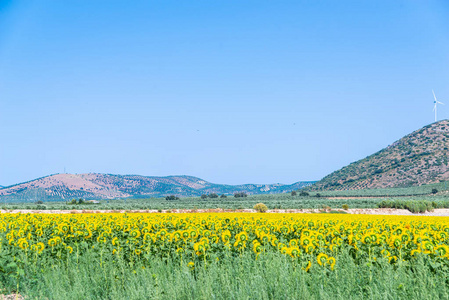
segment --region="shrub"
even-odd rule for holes
[[[342,207],[344,210],[348,210],[349,208],[348,204],[343,204]]]
[[[201,199],[207,199],[207,195],[206,194],[202,194],[204,195],[201,195]]]
[[[254,205],[254,207],[253,207],[256,211],[261,213],[265,213],[268,209],[266,205],[262,203],[257,203],[259,204]]]
[[[247,197],[247,194],[244,192],[238,192],[240,193],[235,193],[234,196],[235,198],[246,197]]]
[[[228,197],[224,194],[223,194],[219,197],[222,198],[226,198]]]
[[[436,188],[433,188],[431,192],[433,193],[431,194],[435,194],[439,192],[438,191]]]
[[[309,193],[305,191],[301,191],[299,195],[300,196],[305,197],[309,196]]]
[[[210,198],[218,198],[219,197],[218,194],[214,193],[212,193],[207,196]]]
[[[322,196],[320,195],[322,194],[318,193],[314,196],[318,198]]]
[[[165,200],[166,199],[167,200],[179,200],[179,197],[177,197],[174,195],[169,195],[171,196],[166,196]]]
[[[297,192],[296,191],[292,191],[291,194],[291,196],[296,196],[297,194]]]
[[[44,203],[43,202],[43,201],[40,200],[35,203],[39,205]]]

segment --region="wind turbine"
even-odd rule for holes
[[[434,109],[433,109],[435,113],[435,122],[437,122],[437,104],[441,104],[444,105],[444,103],[438,101],[433,90],[432,91],[434,98]]]

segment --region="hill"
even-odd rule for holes
[[[38,200],[53,201],[76,198],[91,199],[107,199],[137,197],[160,197],[173,194],[179,196],[198,196],[211,193],[224,194],[232,194],[238,192],[244,192],[250,194],[263,194],[289,192],[293,190],[297,190],[314,182],[298,182],[290,185],[278,184],[261,184],[227,185],[211,183],[196,177],[188,176],[178,176],[156,177],[136,175],[121,175],[90,173],[86,174],[55,174],[0,189],[0,202],[30,202]]]
[[[351,190],[383,188],[417,186],[449,180],[448,150],[449,146],[449,120],[444,120],[424,127],[404,137],[376,153],[353,163],[328,175],[310,187],[311,190]]]

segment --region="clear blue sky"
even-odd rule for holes
[[[71,173],[95,172],[121,174],[162,175],[194,175],[215,183],[291,183],[303,180],[317,180],[343,166],[380,150],[404,135],[434,121],[432,88],[440,100],[448,105],[439,107],[439,119],[449,117],[449,1],[260,1],[8,1],[0,0],[0,185],[7,185],[66,170]]]

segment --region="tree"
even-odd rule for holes
[[[296,196],[297,194],[297,192],[296,191],[292,191],[291,194],[291,196]]]
[[[244,192],[237,192],[239,193],[235,193],[234,196],[235,198],[246,197],[247,197],[247,194]]]
[[[212,193],[207,196],[210,198],[218,198],[219,197],[218,194],[214,193]]]
[[[222,198],[226,198],[228,197],[224,194],[223,194],[219,197]]]
[[[171,196],[166,196],[165,200],[166,199],[167,200],[179,200],[179,197],[177,197],[174,195],[169,195]]]
[[[435,188],[432,189],[432,194],[434,194],[438,193],[438,190]]]
[[[305,191],[301,191],[299,195],[299,196],[304,197],[309,196],[309,193]]]
[[[204,195],[201,195],[201,199],[207,199],[208,196],[206,194],[202,194]]]
[[[262,203],[257,203],[259,204],[254,205],[254,207],[253,207],[256,211],[261,213],[265,213],[268,209],[266,205]]]

